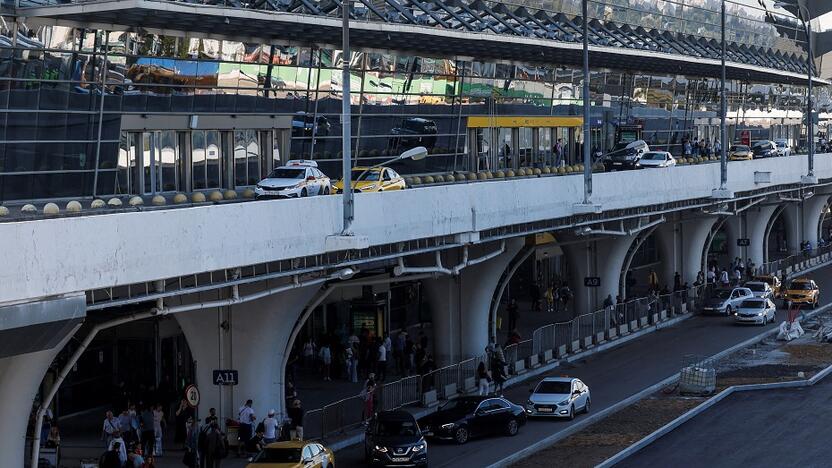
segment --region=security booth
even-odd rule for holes
[[[581,135],[583,123],[583,118],[579,116],[473,116],[467,118],[467,148],[470,170],[518,169],[522,167],[536,167],[561,165],[574,163],[579,156],[577,143],[582,140]],[[558,144],[561,139],[561,152],[559,156],[555,150]]]

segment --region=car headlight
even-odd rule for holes
[[[376,445],[374,448],[376,452],[385,453],[389,450],[385,447]]]
[[[447,423],[449,424],[445,424],[441,425],[441,429],[446,430],[454,429],[455,423]]]
[[[562,401],[556,404],[559,406],[563,406],[569,404],[569,399],[567,399]]]
[[[421,443],[414,446],[413,449],[414,452],[420,452],[426,449],[427,447],[427,445],[425,443]]]

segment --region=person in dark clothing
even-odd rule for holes
[[[292,406],[287,409],[287,416],[291,419],[290,430],[293,435],[293,439],[303,440],[303,421],[305,413],[300,400],[296,399],[292,402]]]
[[[209,414],[205,419],[204,421],[206,425],[210,426],[210,424],[214,422],[218,422],[218,418],[216,414],[216,409],[212,407],[212,408],[209,409]]]
[[[175,413],[174,442],[177,444],[184,444],[186,437],[186,423],[188,419],[194,417],[194,410],[189,406],[186,399],[181,399],[180,403]]]
[[[140,417],[141,436],[142,448],[143,453],[148,454],[153,454],[155,447],[155,440],[154,417],[151,405],[147,405],[142,409]]]
[[[517,304],[516,299],[511,299],[511,300],[507,308],[508,316],[509,317],[508,330],[515,330],[519,316],[519,308]]]
[[[208,432],[206,435],[205,446],[205,451],[204,455],[205,459],[205,466],[208,468],[219,468],[222,459],[223,459],[227,456],[228,450],[225,439],[224,434],[221,432],[217,423],[212,423]]]
[[[265,446],[264,439],[264,433],[262,429],[258,427],[259,430],[256,431],[254,436],[247,441],[245,445],[246,451],[250,454],[256,454],[263,450]]]
[[[107,451],[100,457],[99,462],[99,468],[121,468],[122,466],[119,454],[120,454],[121,446],[120,442],[114,442],[111,449]]]
[[[540,288],[537,282],[533,281],[530,285],[529,294],[530,292],[530,297],[532,301],[532,307],[531,305],[532,310],[536,311],[540,310],[541,303],[540,299],[541,295],[540,292]]]

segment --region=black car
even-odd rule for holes
[[[626,170],[639,168],[638,163],[643,153],[648,150],[646,144],[640,146],[639,142],[622,142],[617,144],[613,150],[605,156],[602,161],[605,167],[605,171]]]
[[[366,430],[364,442],[366,463],[372,466],[417,466],[424,467],[428,466],[427,444],[414,416],[410,413],[400,410],[382,412],[376,415],[370,422]]]
[[[774,157],[779,155],[776,145],[772,142],[767,140],[756,141],[752,146],[753,158],[756,159],[763,158]]]
[[[419,146],[423,146],[429,150],[433,148],[436,143],[438,130],[434,121],[417,117],[403,119],[399,127],[391,129],[391,137],[389,143],[391,150],[396,151],[402,151]]]
[[[463,444],[471,438],[495,434],[516,435],[520,426],[524,425],[526,421],[526,415],[522,407],[500,397],[474,396],[467,396],[448,401],[437,412],[423,418],[419,422],[425,436],[440,439],[452,440],[459,444]]]

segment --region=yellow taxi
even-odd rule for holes
[[[727,154],[728,159],[732,161],[747,160],[753,160],[753,152],[750,146],[744,145],[732,145],[729,149],[728,156]]]
[[[352,180],[351,184],[355,192],[379,192],[395,190],[401,190],[406,188],[405,179],[390,167],[357,167],[353,168],[351,175]],[[334,193],[339,194],[343,192],[344,186],[343,180],[339,180],[334,186]]]
[[[819,289],[815,281],[809,279],[801,278],[792,281],[783,295],[784,303],[787,307],[793,304],[807,305],[813,308],[817,306],[819,301]]]
[[[334,468],[335,460],[333,452],[329,449],[318,443],[310,441],[294,440],[268,444],[262,451],[251,459],[246,468]]]
[[[775,275],[758,275],[753,277],[753,281],[764,282],[770,286],[772,290],[773,297],[777,298],[781,296],[781,282],[779,278]]]

